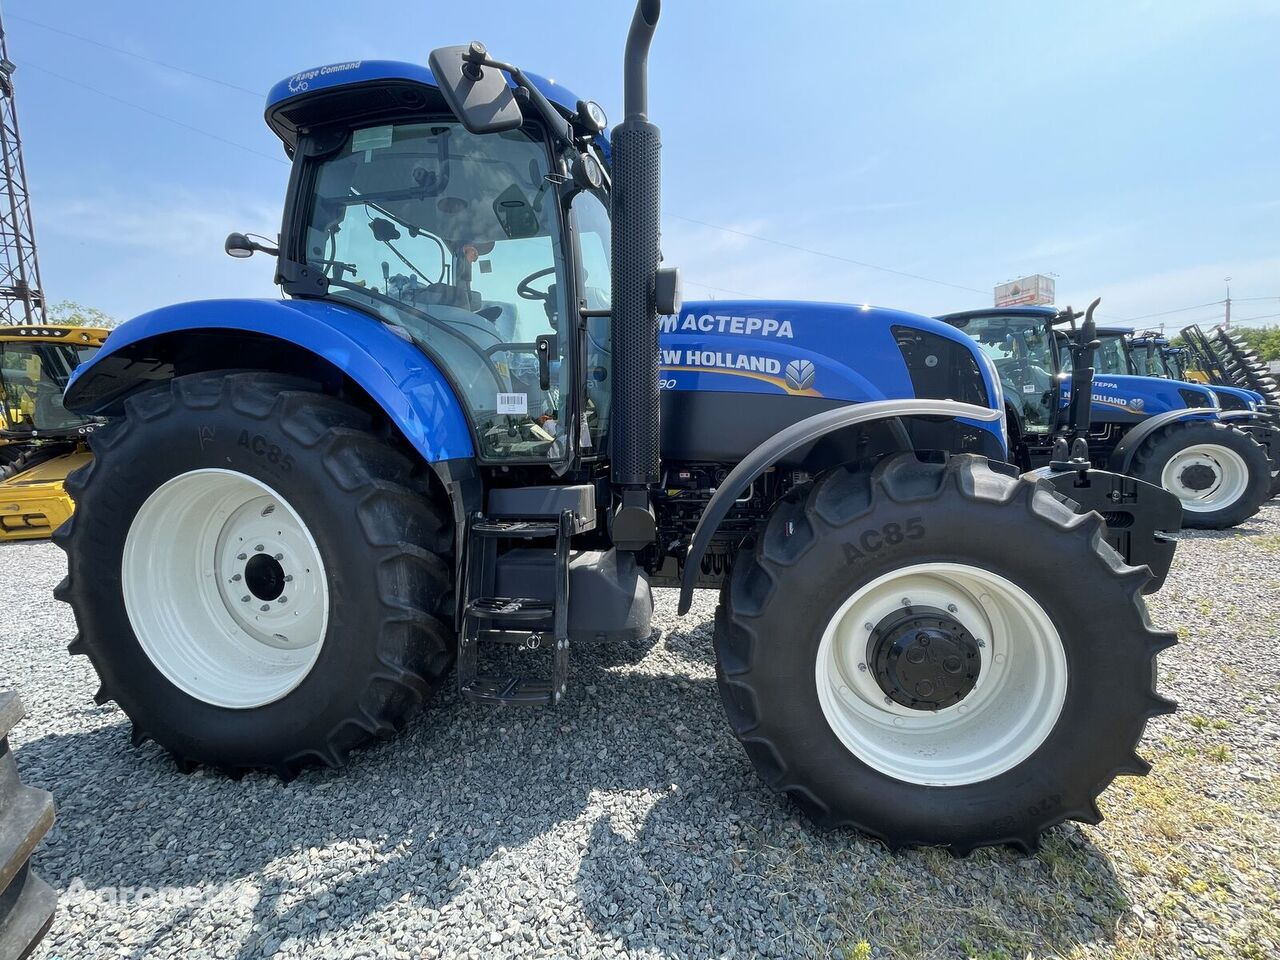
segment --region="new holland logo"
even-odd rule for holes
[[[811,388],[815,377],[815,368],[813,362],[806,360],[793,360],[788,363],[785,369],[785,379],[788,386],[794,390],[807,390]]]

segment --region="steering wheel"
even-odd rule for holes
[[[530,282],[555,273],[556,267],[552,266],[532,273],[520,280],[516,289],[517,294],[523,299],[550,303],[552,298],[550,291],[540,291],[531,287]]]

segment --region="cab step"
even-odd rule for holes
[[[564,508],[553,521],[543,517],[505,517],[497,519],[475,514],[468,525],[463,584],[463,597],[457,665],[460,694],[472,702],[508,706],[556,705],[566,693],[569,640],[568,631],[570,539],[582,526],[580,513]],[[553,540],[545,547],[526,546],[519,549],[553,551],[554,600],[493,595],[499,545],[504,541]],[[508,646],[506,660],[524,660],[549,647],[551,655],[549,677],[525,677],[506,669],[481,668],[480,646]]]

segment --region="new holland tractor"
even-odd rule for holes
[[[50,326],[0,326],[0,541],[47,538],[72,512],[72,503],[62,487],[68,474],[88,461],[87,435],[96,425],[96,419],[72,413],[63,404],[63,393],[74,369],[100,347],[109,332],[101,328]]]
[[[609,133],[600,107],[471,44],[434,50],[428,64],[356,60],[297,73],[270,91],[265,118],[294,162],[277,244],[232,234],[228,253],[269,253],[287,300],[200,302],[162,308],[125,323],[68,388],[71,409],[111,419],[93,435],[94,462],[68,480],[78,511],[55,539],[68,551],[69,575],[55,594],[73,606],[79,630],[70,650],[89,656],[101,679],[98,701],[114,699],[133,721],[135,740],[155,739],[185,765],[270,769],[289,779],[310,763],[342,766],[353,747],[389,735],[455,671],[462,698],[478,705],[553,705],[570,696],[572,647],[651,635],[652,586],[678,587],[681,614],[699,586],[721,591],[714,636],[719,690],[729,722],[761,777],[821,824],[857,826],[893,846],[943,843],[959,854],[986,843],[1031,847],[1045,828],[1067,819],[1099,821],[1095,798],[1117,775],[1147,772],[1136,750],[1147,720],[1174,707],[1155,692],[1155,658],[1175,637],[1150,626],[1140,595],[1167,571],[1171,552],[1153,538],[1118,541],[1098,513],[1069,498],[1074,489],[1104,490],[1139,519],[1169,498],[1159,489],[1072,463],[1028,477],[1007,466],[1000,383],[988,358],[952,326],[901,311],[792,302],[680,303],[676,271],[659,263],[659,132],[649,116],[645,66],[659,2],[639,0],[625,48],[625,119]]]
[[[972,337],[992,359],[1003,383],[1012,460],[1026,470],[1055,460],[1055,444],[1065,434],[1084,436],[1092,464],[1160,486],[1177,497],[1182,506],[1182,525],[1192,528],[1220,529],[1237,525],[1255,514],[1270,492],[1271,465],[1265,448],[1232,421],[1235,415],[1221,411],[1213,391],[1202,385],[1131,374],[1122,338],[1103,336],[1092,323],[1085,327],[1075,325],[1080,314],[1050,306],[1006,306],[960,312],[940,317]]]
[[[1153,331],[1137,334],[1127,328],[1099,328],[1099,355],[1104,358],[1102,373],[1125,370],[1136,376],[1180,380],[1186,385],[1203,386],[1212,393],[1221,411],[1219,418],[1251,436],[1263,450],[1269,462],[1269,479],[1264,500],[1280,493],[1280,412],[1266,402],[1264,395],[1254,390],[1223,384],[1200,384],[1174,374],[1178,364],[1169,360],[1170,345],[1168,339]]]

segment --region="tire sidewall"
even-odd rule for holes
[[[300,717],[322,730],[350,716],[350,699],[361,691],[355,680],[380,669],[371,633],[381,616],[376,571],[362,547],[366,541],[357,510],[358,497],[336,486],[325,467],[323,448],[310,447],[287,435],[277,417],[251,418],[224,402],[208,409],[193,409],[176,401],[166,411],[131,430],[129,421],[113,425],[116,441],[98,453],[100,479],[86,488],[77,511],[79,566],[96,574],[85,587],[94,623],[81,625],[84,633],[111,645],[110,656],[94,658],[105,686],[133,721],[154,735],[160,733],[169,749],[218,763],[211,748],[244,765],[277,761],[295,743]],[[137,639],[123,601],[122,551],[134,517],[147,498],[165,482],[194,470],[209,468],[233,471],[260,481],[290,504],[312,536],[325,566],[329,606],[326,632],[319,655],[307,675],[289,692],[274,702],[245,710],[214,706],[182,691],[158,670]],[[167,718],[187,717],[177,731]]]
[[[1221,529],[1234,526],[1255,515],[1268,497],[1271,489],[1271,466],[1264,449],[1250,435],[1227,424],[1201,420],[1176,422],[1144,442],[1134,476],[1162,487],[1163,470],[1173,456],[1192,445],[1211,444],[1234,452],[1243,459],[1248,471],[1248,481],[1240,496],[1232,503],[1213,511],[1195,511],[1183,508],[1183,527],[1193,529]]]
[[[899,830],[926,841],[1013,835],[1028,816],[1052,822],[1079,801],[1064,784],[1106,784],[1115,772],[1096,748],[1100,737],[1138,739],[1143,723],[1125,704],[1151,688],[1151,658],[1142,645],[1116,643],[1116,637],[1145,628],[1128,586],[1106,573],[1084,531],[1069,536],[1031,512],[1026,501],[1001,504],[963,499],[950,489],[934,500],[906,503],[877,500],[876,509],[840,528],[816,524],[814,544],[791,566],[783,569],[759,618],[741,618],[756,633],[749,683],[769,712],[760,732],[786,760],[794,779],[807,784],[832,811],[868,811],[868,820],[890,810]],[[1011,770],[975,784],[931,788],[898,780],[867,765],[850,752],[828,724],[819,702],[815,670],[821,639],[832,617],[854,591],[882,575],[917,563],[950,562],[979,567],[1006,578],[1039,602],[1061,637],[1068,670],[1066,696],[1056,725],[1031,755]],[[922,528],[921,536],[890,543],[893,529]],[[1047,489],[1035,496],[1053,499]],[[1071,512],[1055,499],[1052,506]]]

